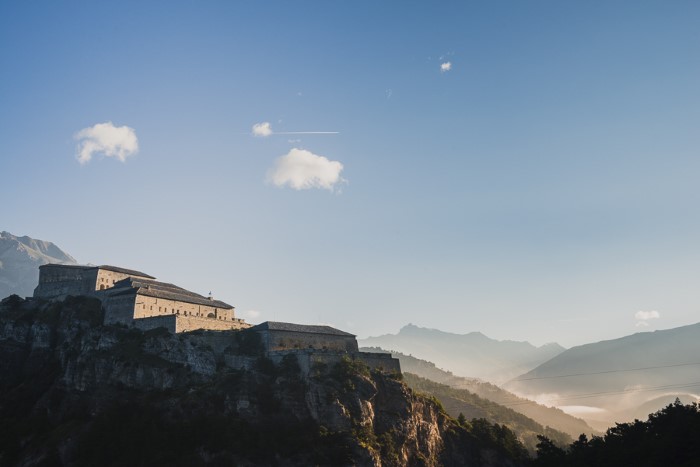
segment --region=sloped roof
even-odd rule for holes
[[[150,279],[155,279],[155,277],[149,275],[139,271],[124,268],[108,265],[102,265],[97,268],[106,270],[125,274],[129,275],[142,277]]]
[[[111,291],[110,296],[134,294],[190,303],[225,309],[233,309],[233,306],[219,300],[214,300],[184,289],[173,284],[149,280],[133,278],[127,278],[120,281],[116,282],[113,288],[106,290]]]
[[[51,263],[47,263],[39,266],[40,270],[42,268],[57,267],[61,268],[84,269],[92,269],[96,267],[94,266],[83,265],[71,264]]]
[[[41,268],[54,267],[63,268],[82,269],[86,270],[91,269],[101,269],[144,278],[151,279],[155,279],[155,277],[149,275],[139,271],[124,268],[108,265],[93,266],[89,265],[60,264],[57,263],[50,263],[39,266]]]
[[[352,337],[356,336],[329,326],[321,325],[307,325],[281,322],[267,321],[248,329],[258,331],[268,330],[271,331],[284,331],[304,333],[320,334],[341,336]]]

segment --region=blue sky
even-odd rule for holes
[[[55,242],[81,262],[132,267],[235,305],[240,315],[252,321],[272,320],[331,324],[363,337],[396,331],[406,322],[456,332],[481,331],[494,338],[570,345],[698,322],[700,303],[700,189],[697,181],[700,170],[700,5],[696,2],[501,2],[17,2],[0,3],[0,229]],[[138,151],[119,140],[111,156],[99,150],[105,136],[94,128],[108,122],[137,139]],[[76,156],[87,140],[98,145],[81,164]],[[268,122],[273,134],[254,137],[253,125]]]

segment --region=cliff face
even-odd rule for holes
[[[497,445],[485,443],[448,417],[436,402],[411,392],[401,381],[348,360],[332,366],[317,365],[308,376],[303,376],[293,355],[276,364],[258,353],[259,346],[248,334],[208,331],[175,336],[159,329],[144,333],[123,327],[103,326],[99,301],[78,297],[62,303],[26,301],[10,296],[0,306],[0,465],[518,465],[513,456]]]

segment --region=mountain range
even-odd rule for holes
[[[3,230],[0,234],[0,298],[13,294],[21,296],[31,296],[38,282],[39,274],[39,266],[49,263],[76,264],[76,260],[53,243],[46,241],[38,240],[25,236],[19,237]]]
[[[504,385],[509,390],[528,398],[556,405],[580,416],[596,427],[610,426],[612,422],[621,422],[637,418],[644,419],[650,413],[672,402],[678,397],[685,402],[697,401],[700,388],[700,323],[671,329],[638,333],[620,338],[578,346],[567,350]]]
[[[396,334],[388,334],[359,340],[360,345],[368,347],[378,347],[414,356],[434,363],[438,366],[460,376],[478,378],[497,383],[505,382],[536,367],[564,351],[563,347],[555,343],[548,344],[538,347],[526,342],[492,339],[479,332],[473,332],[466,334],[455,334],[433,329],[423,328],[408,323]]]

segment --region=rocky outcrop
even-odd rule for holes
[[[39,266],[49,263],[70,264],[76,264],[75,259],[50,242],[34,239],[27,236],[19,237],[3,230],[0,234],[0,298],[13,294],[24,296],[31,296],[39,278]]]
[[[372,370],[357,361],[346,359],[332,366],[319,363],[307,374],[302,372],[293,354],[276,363],[260,354],[253,336],[239,332],[204,331],[175,335],[160,328],[145,332],[120,326],[103,326],[99,301],[84,297],[70,298],[60,304],[12,297],[2,301],[0,314],[0,465],[425,465],[519,465],[523,453],[493,440],[486,440],[448,417],[437,402],[412,391],[397,377]]]

